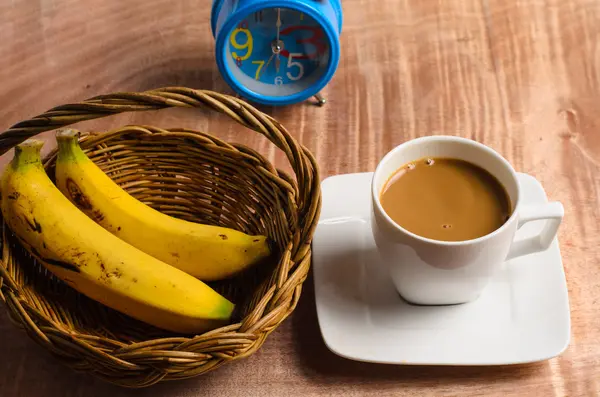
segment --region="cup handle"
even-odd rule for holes
[[[542,231],[538,235],[517,241],[513,241],[506,259],[507,261],[517,257],[537,252],[546,250],[550,245],[556,235],[564,215],[564,210],[563,205],[559,202],[551,202],[541,205],[524,205],[519,210],[519,219],[517,229],[521,228],[526,223],[537,220],[547,220]]]

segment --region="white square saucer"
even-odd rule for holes
[[[322,182],[323,206],[320,220],[313,241],[314,276],[317,312],[322,336],[329,349],[342,357],[361,361],[394,364],[443,365],[496,365],[524,363],[545,360],[561,354],[568,346],[570,338],[570,316],[567,287],[557,239],[548,250],[506,262],[477,300],[471,303],[449,306],[416,306],[406,303],[397,293],[384,264],[380,262],[370,227],[370,188],[372,173],[342,175],[329,178]],[[528,174],[518,174],[525,203],[547,202],[547,197],[540,183]],[[526,224],[517,233],[517,239],[524,238],[540,230],[543,224],[539,221]]]

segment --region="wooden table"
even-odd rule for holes
[[[56,362],[10,323],[2,309],[0,316],[0,395],[4,397],[27,396],[288,396],[441,395],[556,396],[600,396],[600,168],[600,3],[596,0],[413,0],[343,0],[345,16],[340,69],[325,92],[330,104],[321,109],[307,104],[266,110],[286,125],[317,156],[323,176],[371,170],[386,151],[410,138],[437,133],[472,137],[498,150],[521,171],[532,174],[542,182],[550,198],[565,203],[566,217],[559,236],[569,287],[572,316],[572,341],[567,351],[558,358],[537,364],[486,368],[406,367],[362,364],[339,358],[328,351],[319,335],[311,278],[307,282],[299,307],[291,317],[275,331],[257,354],[196,379],[131,392],[74,373]],[[209,28],[209,0],[128,0],[46,1],[14,0],[0,2],[0,130],[56,105],[115,91],[134,91],[176,85],[230,92],[215,67],[213,40]],[[123,115],[87,124],[81,128],[100,130],[129,123],[149,123],[164,127],[183,126],[209,131],[225,138],[251,144],[281,166],[285,160],[271,145],[221,116],[192,110],[170,110],[148,114]]]

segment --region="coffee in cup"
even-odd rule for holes
[[[380,199],[383,208],[393,221],[408,230],[420,236],[436,240],[449,241],[461,241],[475,239],[486,235],[501,227],[508,219],[511,214],[511,204],[506,190],[494,176],[484,169],[467,161],[453,158],[429,158],[416,159],[404,165],[391,176],[383,187]]]

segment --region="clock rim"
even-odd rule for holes
[[[213,35],[213,38],[216,38],[216,25],[222,4],[227,0],[213,0],[211,11],[211,31]],[[343,21],[343,11],[341,3],[341,0],[328,0],[333,8],[337,18],[338,26],[338,35],[342,33]],[[295,0],[300,1],[302,0]]]

